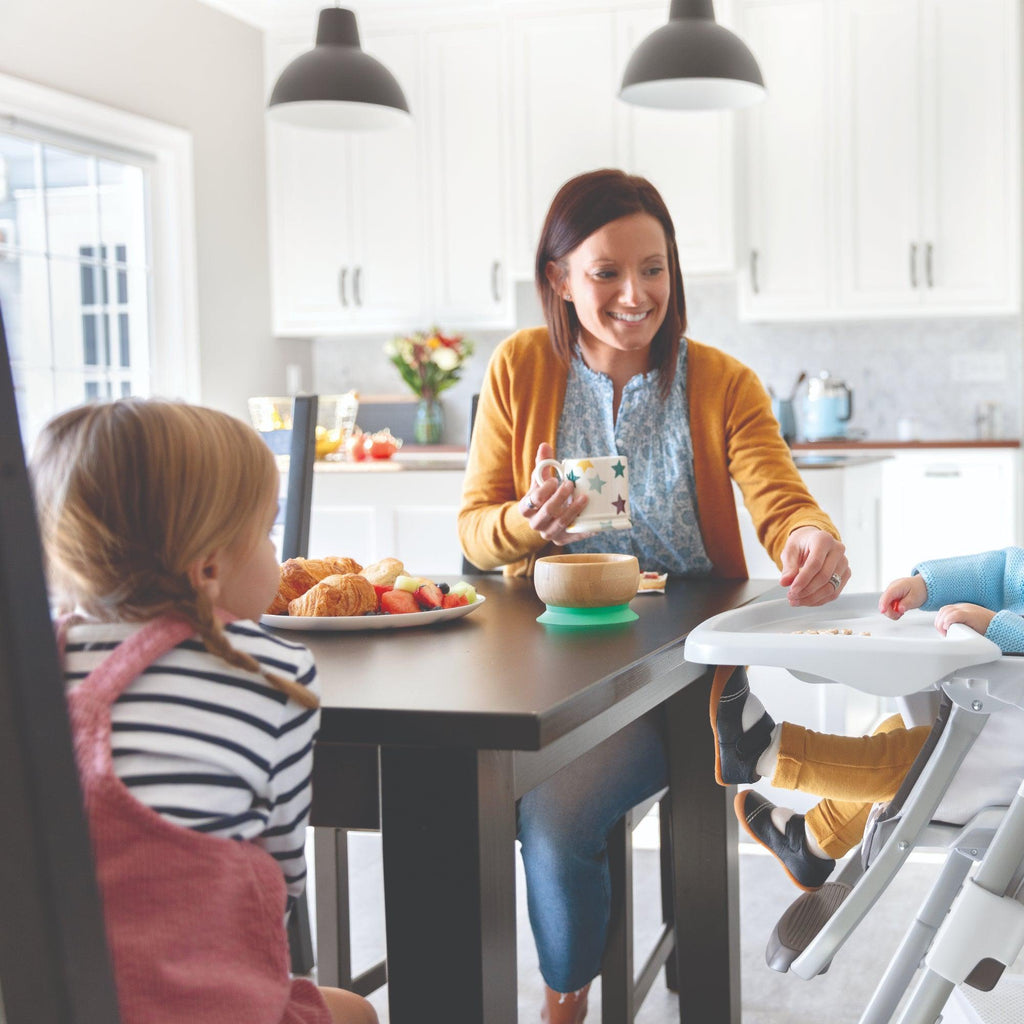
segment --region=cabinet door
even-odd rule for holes
[[[613,31],[614,19],[611,14],[579,12],[570,15],[517,17],[512,24],[514,119],[514,179],[516,187],[514,246],[514,273],[532,280],[536,245],[547,209],[560,186],[579,173],[615,165],[616,70]]]
[[[926,262],[923,272],[925,301],[932,306],[1016,309],[1017,278],[1017,247],[1012,235],[1019,183],[1014,173],[1020,130],[1018,119],[1017,22],[1015,0],[930,0],[922,6],[924,50],[927,60],[922,120],[928,132],[925,167],[928,177],[923,193],[925,203],[922,241]]]
[[[419,322],[426,307],[425,269],[427,264],[425,215],[429,194],[420,137],[425,133],[425,93],[421,81],[420,41],[417,34],[409,32],[379,32],[366,34],[362,48],[385,64],[397,76],[413,115],[410,123],[388,130],[363,133],[354,145],[354,199],[360,223],[360,249],[351,280],[352,321],[365,329],[372,327],[389,330],[424,326]]]
[[[622,143],[619,167],[648,178],[661,193],[673,218],[684,281],[688,273],[725,273],[734,271],[734,239],[733,112],[665,111],[642,108],[616,101]],[[666,23],[666,6],[660,3],[657,8],[632,10],[618,15],[615,34],[619,44],[617,82],[633,50],[649,34]],[[716,14],[722,19],[721,5],[716,5]]]
[[[840,303],[846,308],[919,306],[924,282],[920,213],[921,133],[919,101],[921,82],[920,37],[917,0],[844,0],[840,6],[840,41],[838,122],[840,134],[839,161],[840,253]]]
[[[739,30],[761,66],[768,93],[766,101],[739,114],[746,126],[747,246],[741,256],[740,311],[745,319],[818,315],[829,305],[832,243],[831,139],[833,131],[830,103],[831,35],[828,8],[823,0],[799,0],[795,2],[743,3]]]
[[[309,336],[343,325],[350,310],[352,269],[359,246],[353,207],[351,145],[348,135],[285,125],[270,118],[267,123],[268,197],[275,335]],[[285,64],[311,47],[310,41],[269,42],[266,51],[266,80],[270,88]]]
[[[907,575],[918,561],[990,550],[1018,543],[1018,456],[1016,452],[956,453],[932,452],[928,454],[898,454],[883,465],[882,585],[894,578]]]
[[[433,141],[433,239],[436,257],[433,262],[435,304],[440,323],[465,325],[508,324],[511,318],[512,290],[508,264],[506,218],[507,195],[506,110],[499,29],[496,25],[485,24],[439,30],[426,34],[429,60],[430,137]]]

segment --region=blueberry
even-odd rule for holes
[[[449,584],[443,582],[437,585],[442,593],[443,594],[448,594],[450,590]]]

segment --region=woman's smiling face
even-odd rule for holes
[[[581,344],[586,348],[604,345],[621,352],[636,353],[649,347],[666,315],[671,288],[667,242],[662,226],[656,218],[646,213],[636,213],[610,222],[593,233],[565,258],[561,268],[551,263],[548,269],[549,279],[560,295],[573,303],[581,326]]]

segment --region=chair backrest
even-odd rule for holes
[[[307,557],[308,551],[314,470],[318,397],[314,395],[300,395],[293,398],[292,428],[282,549],[282,560],[297,557]]]
[[[118,1024],[119,1015],[91,849],[73,752],[62,678],[49,612],[35,512],[23,452],[7,346],[0,313],[0,815],[4,836],[0,849],[0,984],[5,1024]]]
[[[467,452],[471,445],[474,425],[478,407],[479,393],[474,393],[471,401],[469,425],[467,441]],[[501,570],[482,570],[469,561],[465,556],[463,556],[461,571],[463,575],[469,575],[485,573],[500,573]]]

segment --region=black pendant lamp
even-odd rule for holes
[[[354,11],[336,7],[320,10],[315,47],[292,61],[282,72],[272,92],[268,106],[270,113],[277,119],[301,126],[343,130],[366,130],[386,128],[409,122],[410,116],[407,101],[396,79],[382,63],[362,51]]]
[[[641,106],[668,109],[727,109],[748,106],[763,99],[766,93],[760,70],[751,51],[738,36],[715,22],[712,0],[672,0],[669,22],[646,37],[635,50],[626,67],[619,96],[624,101]]]

